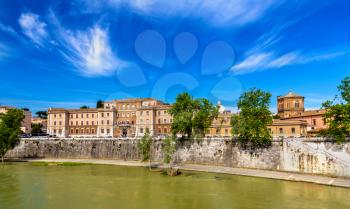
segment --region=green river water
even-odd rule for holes
[[[28,209],[107,209],[111,208],[122,209],[144,208],[157,209],[185,209],[189,208],[208,209],[286,209],[290,208],[301,209],[305,208],[312,209],[350,209],[350,189],[324,186],[308,183],[299,183],[266,179],[209,173],[185,172],[182,176],[172,177],[165,176],[158,172],[151,172],[146,168],[100,165],[50,166],[33,165],[29,163],[13,163],[0,166],[0,209],[15,209],[19,208]]]

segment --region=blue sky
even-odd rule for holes
[[[344,77],[350,75],[350,2],[343,0],[334,1],[310,0],[299,1],[277,0],[244,0],[188,1],[138,0],[134,1],[118,0],[97,1],[93,0],[73,0],[69,1],[49,0],[0,0],[0,104],[27,107],[35,111],[52,107],[61,107],[74,108],[84,105],[94,106],[98,99],[106,100],[129,97],[153,97],[172,103],[177,93],[187,90],[196,97],[205,97],[216,103],[219,99],[228,108],[234,109],[237,99],[242,92],[253,87],[261,88],[272,93],[272,110],[276,105],[276,97],[287,93],[292,90],[306,97],[306,107],[310,109],[319,108],[322,102],[333,97],[336,93],[336,87]]]

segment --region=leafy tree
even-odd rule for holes
[[[346,137],[349,135],[350,131],[350,77],[346,77],[341,83],[338,87],[338,91],[340,92],[341,97],[336,96],[333,101],[326,101],[322,106],[326,111],[323,117],[328,127],[325,131],[322,132],[322,135],[335,138],[336,141],[341,142],[345,141]]]
[[[192,96],[185,92],[177,96],[176,101],[173,105],[169,112],[173,117],[172,130],[174,136],[179,133],[183,135],[187,135],[188,139],[192,137],[193,133],[200,136],[205,136],[205,130],[210,127],[213,119],[217,117],[218,113],[218,108],[216,107],[210,102],[206,99],[200,98],[202,99],[193,99]]]
[[[103,108],[104,106],[104,102],[102,100],[98,100],[96,104],[96,108]]]
[[[43,133],[42,129],[43,125],[41,124],[32,123],[31,126],[32,129],[31,132],[32,135],[38,135]]]
[[[247,92],[243,93],[240,97],[237,105],[240,113],[232,116],[231,121],[233,135],[238,136],[238,140],[243,143],[250,143],[254,146],[261,146],[270,145],[272,137],[267,127],[268,125],[272,124],[272,115],[269,109],[271,94],[263,91],[259,89],[254,88]]]
[[[163,140],[163,144],[162,149],[164,157],[164,163],[169,164],[170,164],[172,157],[172,155],[175,151],[175,141],[173,137],[167,136],[169,137],[167,137]]]
[[[83,106],[81,106],[80,109],[89,109],[89,107],[85,105]]]
[[[149,133],[150,132],[146,132],[145,134],[138,143],[137,145],[139,150],[141,151],[142,157],[142,161],[145,161],[150,160],[151,156],[151,150],[152,138]]]
[[[36,116],[43,119],[47,119],[47,111],[38,111],[34,114],[38,115]]]
[[[4,159],[3,158],[7,151],[13,148],[19,140],[19,136],[21,133],[21,128],[20,130],[22,120],[24,119],[24,115],[23,110],[15,109],[10,109],[6,114],[2,114],[0,117],[0,155],[3,163]]]

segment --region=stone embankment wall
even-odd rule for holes
[[[296,139],[286,139],[283,141],[273,141],[271,148],[251,149],[243,148],[230,140],[224,139],[207,139],[197,142],[187,142],[179,146],[173,158],[176,163],[199,164],[204,164],[221,166],[275,170],[328,175],[343,177],[350,177],[350,142],[339,144],[321,139],[307,139],[300,138]],[[131,139],[50,139],[42,140],[30,139],[26,140],[22,140],[16,148],[7,153],[7,157],[18,158],[82,158],[105,159],[134,160],[140,160],[140,155],[137,148],[137,140]],[[153,161],[157,161],[161,162],[163,154],[161,149],[162,141],[154,141],[152,148]]]

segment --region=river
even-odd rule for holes
[[[27,163],[12,163],[10,164],[0,165],[0,209],[92,209],[107,209],[111,208],[122,209],[186,209],[190,208],[207,209],[322,209],[343,209],[350,208],[350,189],[325,186],[308,183],[303,183],[219,174],[194,172],[185,172],[181,175],[176,177],[167,177],[160,172],[150,171],[146,168],[108,165],[88,165],[62,166],[52,165],[46,166]]]

